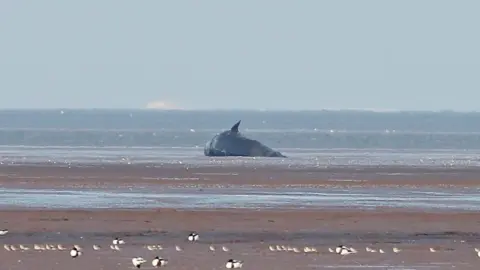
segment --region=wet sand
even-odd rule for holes
[[[0,209],[13,207],[68,208],[76,207],[81,209],[98,208],[175,208],[179,209],[254,208],[313,209],[352,208],[374,209],[380,207],[431,209],[439,209],[457,211],[480,211],[480,184],[476,177],[480,174],[480,170],[475,168],[460,169],[397,167],[351,167],[294,169],[286,167],[265,167],[259,168],[244,166],[227,167],[223,166],[189,167],[182,165],[105,165],[74,167],[38,164],[34,166],[0,166],[0,192],[5,195],[0,198]]]
[[[399,187],[467,187],[480,188],[480,167],[457,168],[397,166],[342,166],[319,168],[311,168],[265,167],[257,168],[253,166],[209,166],[193,167],[185,165],[91,165],[77,166],[39,164],[35,165],[0,165],[0,186],[5,187],[45,188],[54,187],[111,188],[128,187],[139,184],[152,186],[161,185],[171,185],[175,186],[190,185],[196,185],[205,187],[222,185],[279,187],[290,186],[324,187],[343,186],[380,187],[384,186]]]
[[[342,209],[288,209],[281,207],[273,209],[177,209],[167,208],[139,209],[53,209],[3,208],[0,212],[0,226],[11,231],[0,239],[2,245],[62,244],[68,246],[79,244],[84,247],[84,255],[72,261],[67,251],[12,251],[0,250],[0,269],[132,269],[131,258],[140,255],[150,260],[157,254],[170,260],[169,269],[225,269],[225,262],[230,258],[245,260],[244,269],[323,269],[332,268],[357,269],[478,269],[480,261],[473,249],[480,248],[480,212],[446,211],[441,209],[397,208],[377,207],[365,210],[353,207],[346,203]],[[408,187],[418,190],[433,188],[447,193],[454,189],[474,190],[480,188],[480,169],[440,169],[397,167],[393,168],[331,168],[302,170],[285,168],[235,168],[215,167],[187,168],[183,166],[160,166],[154,167],[117,165],[97,167],[60,167],[43,166],[0,166],[0,189],[37,189],[41,188],[115,191],[116,189],[141,187],[152,192],[163,188],[198,189],[216,188],[227,191],[235,187],[264,188],[283,190],[298,187],[313,189],[324,188],[361,188],[379,192],[384,188],[398,189]],[[307,254],[283,251],[270,252],[269,245],[297,247],[303,251],[304,246],[316,247],[317,252]],[[339,244],[351,245],[358,250],[357,254],[342,256],[327,252]],[[120,251],[112,251],[108,247],[115,236],[123,237],[127,243]],[[194,230],[200,234],[200,240],[194,244],[186,241],[188,233]],[[163,245],[162,251],[150,251],[145,248],[147,244]],[[384,250],[385,254],[365,252],[365,246]],[[99,244],[104,248],[100,251],[93,251],[92,244]],[[399,253],[391,252],[394,246],[404,249]],[[222,246],[229,247],[229,252],[220,251]],[[175,250],[175,244],[183,248],[181,252]],[[218,249],[214,252],[209,250],[210,244]],[[434,247],[439,251],[432,253],[428,247]],[[146,269],[152,268],[149,261]]]
[[[145,211],[107,210],[100,211],[20,210],[5,210],[0,212],[1,226],[10,228],[10,233],[0,238],[2,244],[20,245],[47,244],[82,245],[85,255],[75,260],[70,259],[67,251],[0,251],[0,261],[3,269],[66,269],[131,269],[130,259],[134,256],[143,256],[149,260],[158,254],[171,260],[170,269],[222,269],[229,258],[245,260],[245,269],[321,269],[342,267],[346,269],[378,268],[383,269],[450,269],[453,265],[457,269],[477,269],[480,262],[473,249],[480,246],[480,235],[478,231],[480,216],[475,213],[426,213],[406,211],[308,211],[262,210],[179,211],[174,209],[158,209]],[[352,246],[358,250],[357,254],[342,256],[327,252],[329,247],[333,248],[340,244]],[[113,251],[108,247],[114,237],[120,237],[127,242],[121,251]],[[281,245],[299,248],[303,252],[269,251],[269,245]],[[194,243],[186,242],[189,231],[198,231],[201,240]],[[164,249],[160,251],[149,251],[144,245],[162,245]],[[365,252],[366,246],[383,250],[385,254]],[[306,246],[315,247],[318,252],[305,254],[302,249]],[[93,243],[101,245],[103,250],[95,252],[92,248]],[[392,247],[402,248],[402,252],[393,254]],[[229,247],[230,252],[222,252],[221,246]],[[184,250],[180,253],[174,249],[176,244]],[[213,253],[209,249],[210,244],[218,249]],[[434,253],[429,251],[430,246],[439,250]]]

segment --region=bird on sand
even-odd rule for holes
[[[118,245],[125,244],[125,241],[116,237],[112,242],[113,245]]]
[[[160,256],[156,256],[152,261],[152,266],[157,267],[161,267],[165,266],[168,262],[169,261],[163,258],[158,257]]]
[[[199,235],[197,233],[193,232],[189,234],[187,239],[192,242],[197,241],[199,239]]]
[[[146,260],[144,258],[140,257],[134,257],[136,258],[132,258],[132,263],[134,266],[135,267],[139,269],[144,262],[145,264]]]
[[[75,258],[81,255],[81,252],[75,247],[73,247],[70,251],[70,256],[73,258]]]
[[[226,264],[226,268],[230,269],[237,268],[242,268],[243,265],[243,261],[231,259],[229,259]]]

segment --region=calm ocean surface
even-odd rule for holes
[[[480,113],[382,113],[360,112],[210,112],[125,110],[121,111],[95,110],[46,110],[40,111],[0,111],[0,164],[16,165],[43,162],[65,166],[120,163],[127,164],[181,164],[190,166],[233,165],[261,167],[274,165],[301,168],[313,167],[379,165],[408,165],[436,167],[480,166]],[[380,206],[479,210],[477,190],[449,190],[446,194],[436,190],[415,190],[396,188],[389,190],[370,189],[360,190],[288,190],[283,192],[253,189],[230,194],[231,190],[220,189],[199,194],[197,189],[163,192],[152,194],[137,188],[135,192],[68,190],[19,190],[3,189],[0,207],[73,207],[71,201],[75,202],[74,207],[86,208],[139,207],[173,207],[180,208],[203,207],[296,207],[375,207]],[[215,134],[231,127],[237,120],[243,120],[240,129],[246,136],[257,139],[287,155],[287,159],[269,158],[239,158],[233,157],[211,158],[203,156],[203,145]]]
[[[480,113],[426,112],[407,112],[385,113],[343,111],[295,112],[211,111],[164,111],[130,110],[12,110],[0,112],[0,161],[5,164],[37,162],[74,163],[116,163],[121,162],[134,163],[151,162],[212,164],[212,159],[203,156],[203,145],[215,134],[231,127],[237,120],[243,120],[240,129],[242,133],[286,154],[290,158],[286,160],[272,159],[255,159],[279,164],[314,166],[333,165],[411,165],[434,166],[480,166]],[[238,158],[220,159],[235,162]],[[244,158],[245,162],[253,162],[251,158]]]

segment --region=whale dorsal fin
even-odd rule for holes
[[[239,121],[234,125],[232,126],[231,131],[231,132],[238,133],[239,131],[238,129],[241,122],[241,120]]]

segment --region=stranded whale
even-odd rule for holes
[[[247,138],[240,134],[239,130],[238,130],[241,120],[240,120],[229,130],[224,131],[218,134],[206,143],[204,150],[205,156],[239,156],[262,157],[287,157],[280,153],[270,148],[255,140]]]

